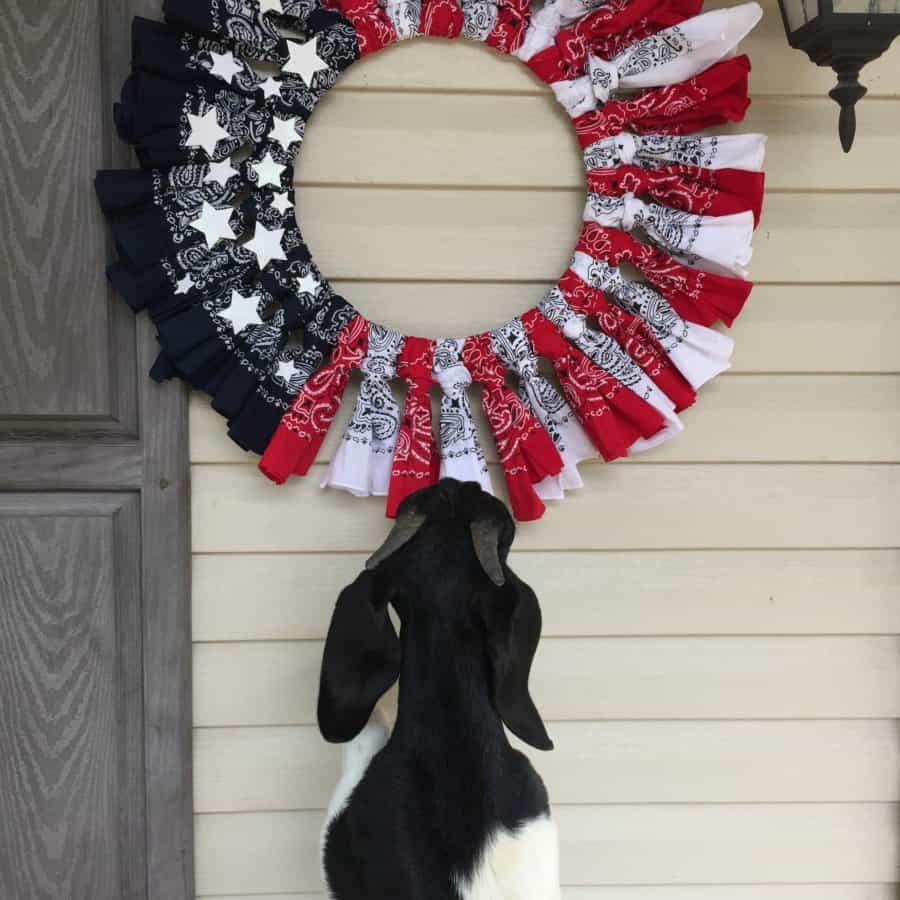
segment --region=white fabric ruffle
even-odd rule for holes
[[[752,257],[752,238],[754,230],[754,216],[748,211],[718,216],[706,216],[669,208],[653,202],[644,202],[630,192],[618,197],[588,193],[583,219],[605,226],[630,231],[638,225],[651,241],[687,264],[703,270],[731,276],[748,277],[747,267]]]
[[[641,168],[652,168],[673,164],[687,164],[709,169],[738,168],[756,172],[762,171],[765,153],[766,136],[762,134],[741,134],[712,136],[655,134],[640,135],[624,132],[617,135],[602,139],[587,146],[583,152],[585,170],[615,168],[619,166],[632,164]]]
[[[522,43],[513,55],[526,62],[539,52],[552,45],[557,34],[563,27],[573,23],[594,9],[604,4],[607,0],[550,0],[541,8],[532,14],[529,25]]]
[[[401,333],[369,322],[367,354],[360,367],[363,377],[353,414],[343,437],[321,483],[321,487],[330,487],[347,491],[355,496],[387,496],[394,453],[400,425],[400,409],[393,396],[389,383],[396,373],[395,367],[403,339]]]
[[[473,380],[461,357],[461,341],[445,338],[437,341],[435,346],[433,376],[442,389],[440,424],[440,477],[453,477],[460,481],[473,481],[479,483],[485,492],[493,493],[489,472],[473,419],[467,391]]]
[[[409,39],[418,35],[421,15],[421,0],[382,0],[381,4],[392,24],[399,40]]]
[[[460,0],[460,4],[463,14],[463,23],[462,36],[470,40],[484,42],[495,26],[498,14],[497,0]]]

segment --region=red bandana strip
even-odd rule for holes
[[[577,78],[585,73],[589,52],[608,60],[615,57],[629,46],[667,27],[677,24],[701,12],[702,0],[611,0],[580,19],[571,27],[559,30],[553,44],[537,53],[528,60],[528,66],[547,83]]]
[[[621,384],[617,379],[600,369],[579,350],[568,342],[554,325],[537,310],[532,308],[521,319],[536,354],[549,359],[552,363],[564,395],[604,459],[610,461],[627,455],[630,448],[643,439],[649,440],[664,428],[666,423],[661,413]]]
[[[416,337],[408,337],[405,341],[398,360],[397,374],[407,382],[408,390],[391,471],[386,510],[387,517],[395,518],[399,505],[406,496],[437,481],[439,476],[440,458],[434,441],[429,390],[431,385],[434,360],[434,341]]]
[[[585,223],[575,250],[617,266],[624,262],[632,263],[669,302],[684,319],[708,326],[720,321],[730,326],[741,310],[752,288],[752,282],[697,270],[677,262],[663,251],[642,243],[626,232],[590,223]]]
[[[291,474],[305,475],[312,464],[339,407],[351,372],[359,367],[367,352],[368,323],[362,316],[356,315],[341,332],[329,363],[309,378],[281,420],[260,461],[259,468],[266,476],[277,483],[284,483]]]
[[[461,7],[455,0],[423,0],[421,8],[420,33],[424,35],[453,39],[458,37],[462,31],[464,19]]]
[[[573,120],[581,146],[585,147],[603,138],[620,133],[628,126],[639,133],[657,132],[675,134],[697,131],[712,126],[742,119],[750,102],[747,94],[750,63],[746,54],[716,64],[697,76],[681,83],[645,91],[634,98],[609,101],[601,109],[584,113]]]
[[[693,404],[696,398],[695,391],[684,377],[671,362],[647,323],[642,319],[610,303],[602,291],[589,285],[570,269],[562,277],[558,283],[558,288],[570,307],[582,315],[595,317],[599,329],[617,341],[628,354],[672,401],[679,412]]]
[[[524,39],[531,15],[530,0],[500,0],[497,4],[497,16],[492,29],[485,39],[485,43],[502,53],[512,54],[518,49]]]
[[[505,476],[510,503],[516,520],[530,521],[542,517],[545,507],[532,486],[551,476],[557,475],[563,470],[563,462],[550,437],[524,403],[506,384],[506,369],[493,351],[489,334],[483,333],[466,339],[463,349],[462,358],[474,381],[483,385],[482,405],[494,436],[500,462]]]
[[[606,169],[593,169],[587,173],[588,192],[617,197],[627,194],[647,195],[657,202],[676,209],[700,215],[719,216],[748,211],[753,213],[755,227],[759,224],[765,177],[763,173],[730,168],[712,170],[685,164],[671,164],[653,170],[630,165]]]

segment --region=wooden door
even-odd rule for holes
[[[129,0],[7,0],[0,25],[0,113],[5,129],[0,146],[0,617],[0,897],[8,900],[186,900],[193,897],[190,707],[189,561],[186,397],[178,385],[156,386],[145,377],[156,344],[146,323],[138,321],[108,287],[103,270],[113,251],[92,191],[93,173],[99,168],[130,166],[129,151],[114,134],[111,105],[130,64],[129,29],[132,14],[159,15],[153,4]]]

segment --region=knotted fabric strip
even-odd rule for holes
[[[610,197],[646,194],[658,203],[687,212],[707,216],[724,216],[746,211],[752,212],[754,226],[758,226],[765,180],[763,173],[729,168],[714,170],[691,165],[672,164],[654,169],[645,169],[630,165],[590,170],[587,174],[588,191],[592,193]]]
[[[463,13],[463,28],[462,35],[469,40],[485,42],[492,31],[497,21],[498,13],[497,3],[492,0],[459,0]]]
[[[360,366],[367,352],[368,336],[368,322],[357,313],[341,332],[329,363],[308,379],[289,408],[284,414],[259,463],[260,470],[273,481],[283,484],[291,474],[305,475],[311,466],[338,409],[351,372]]]
[[[508,369],[515,371],[519,379],[519,394],[550,436],[563,462],[563,468],[559,475],[549,476],[535,486],[536,493],[543,500],[563,500],[565,490],[583,487],[583,482],[577,468],[577,462],[598,457],[597,451],[569,405],[556,389],[539,371],[539,365],[521,321],[514,319],[491,332],[492,349]]]
[[[623,165],[634,165],[642,169],[652,169],[674,163],[715,170],[734,169],[761,172],[765,154],[765,136],[761,134],[741,134],[712,136],[657,134],[640,135],[624,132],[597,140],[584,148],[583,157],[586,170],[599,169],[611,170]]]
[[[658,411],[620,383],[616,378],[599,368],[576,347],[567,341],[555,326],[536,309],[531,309],[520,318],[536,354],[551,361],[565,397],[604,460],[610,461],[627,455],[630,449],[643,440],[649,440],[665,426],[665,421]]]
[[[423,35],[453,39],[457,37],[462,33],[464,22],[464,13],[457,0],[422,0],[420,31]]]
[[[339,10],[350,22],[356,31],[360,58],[376,51],[398,40],[398,34],[388,13],[376,0],[330,0],[329,5]]]
[[[440,427],[440,477],[453,477],[460,481],[475,481],[489,494],[493,491],[485,458],[472,416],[468,394],[468,389],[472,382],[471,374],[462,362],[461,353],[462,341],[445,338],[437,341],[434,354],[434,379],[440,386],[442,393]]]
[[[734,275],[744,279],[748,277],[747,267],[752,256],[753,214],[748,211],[719,216],[705,216],[674,209],[652,202],[647,203],[628,192],[619,197],[588,193],[584,209],[584,220],[608,227],[630,231],[639,226],[650,242],[672,254],[675,258],[688,265],[717,274]]]
[[[733,8],[714,10],[692,18],[646,37],[609,59],[590,52],[585,74],[571,80],[550,82],[554,93],[573,118],[597,108],[598,102],[605,104],[616,91],[673,85],[698,75],[714,63],[731,55],[738,44],[759,21],[763,12],[757,3],[751,2]]]
[[[698,14],[703,0],[610,0],[578,20],[571,27],[560,30],[552,41],[547,41],[527,62],[534,72],[547,83],[577,78],[585,73],[589,52],[609,60],[643,38]],[[534,40],[533,47],[540,43]]]
[[[604,0],[547,0],[543,7],[533,13],[521,45],[514,54],[522,60],[527,62],[537,53],[551,45],[561,28],[576,21],[603,4]]]
[[[493,26],[490,31],[484,39],[485,43],[493,47],[500,52],[511,54],[517,50],[523,41],[531,17],[530,0],[499,0],[496,4],[496,15]]]
[[[697,270],[682,264],[661,250],[640,242],[626,232],[601,226],[594,223],[585,223],[575,250],[617,266],[624,262],[629,262],[639,269],[644,276],[669,302],[684,319],[708,326],[719,320],[730,326],[741,310],[752,288],[752,282]]]
[[[419,25],[421,18],[422,0],[386,0],[383,4],[385,11],[393,26],[398,40],[405,40],[417,36],[419,32]]]
[[[429,390],[432,383],[432,373],[434,362],[434,342],[425,338],[407,337],[398,360],[397,373],[408,385],[406,400],[392,465],[386,512],[389,517],[395,517],[399,505],[405,497],[417,490],[435,483],[438,479],[440,460],[434,441]]]
[[[677,134],[696,131],[712,126],[742,119],[750,102],[747,95],[750,60],[744,55],[715,64],[702,73],[684,82],[647,91],[633,98],[611,101],[598,110],[587,112],[572,119],[582,148],[604,138],[619,134],[627,127],[639,133],[659,132]]]
[[[568,305],[558,288],[553,288],[545,296],[539,305],[540,312],[559,329],[561,333],[600,369],[618,380],[622,385],[655,408],[665,420],[665,426],[648,439],[633,445],[632,450],[641,451],[660,444],[683,431],[683,426],[675,411],[675,403],[659,388],[612,338],[607,335],[588,328],[585,317],[576,313]]]
[[[559,280],[557,287],[569,306],[578,314],[594,317],[600,330],[616,341],[675,405],[675,410],[679,412],[693,404],[696,398],[695,390],[679,371],[658,341],[649,325],[641,318],[609,302],[603,291],[588,284],[570,269]]]
[[[473,379],[483,385],[482,405],[494,436],[499,458],[505,477],[509,499],[515,517],[525,522],[542,517],[545,507],[532,486],[551,476],[557,475],[562,471],[563,462],[550,437],[519,397],[505,383],[506,370],[492,349],[490,334],[484,333],[466,339],[463,347],[462,358]]]
[[[729,368],[734,343],[731,338],[705,326],[684,320],[662,295],[648,285],[626,279],[618,268],[576,251],[570,269],[581,280],[591,287],[600,288],[622,308],[643,320],[651,330],[671,361],[695,389]]]
[[[388,488],[400,424],[400,409],[393,396],[389,382],[395,376],[397,359],[403,340],[400,333],[369,322],[367,353],[360,366],[362,380],[353,414],[340,444],[320,486],[345,490],[356,496],[387,496]]]

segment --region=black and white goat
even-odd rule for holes
[[[559,900],[557,835],[544,785],[525,755],[510,747],[503,725],[534,747],[547,751],[553,747],[528,691],[529,671],[540,638],[541,616],[536,594],[505,564],[515,527],[505,507],[475,484],[445,480],[410,497],[401,506],[394,529],[355,582],[340,593],[330,626],[323,659],[318,706],[318,724],[326,740],[345,743],[345,770],[331,803],[323,833],[322,864],[330,895],[335,900]],[[371,716],[377,700],[400,677],[397,719],[391,731]],[[392,605],[402,625],[399,639],[387,611]]]

